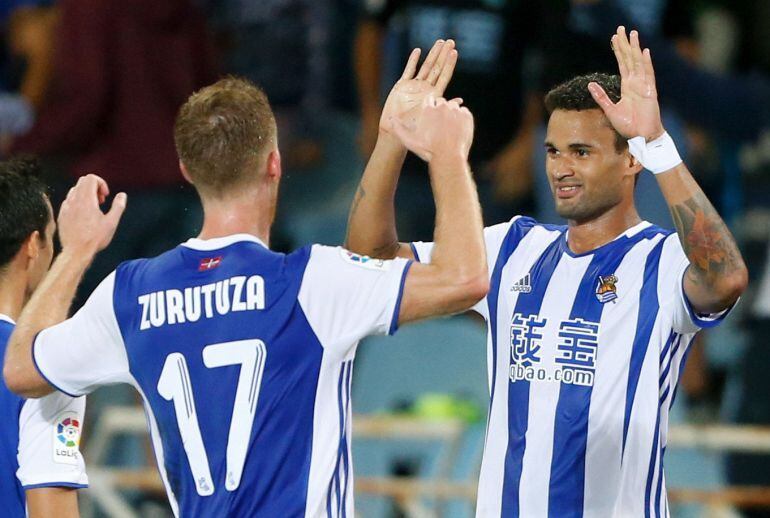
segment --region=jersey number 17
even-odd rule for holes
[[[241,366],[236,392],[226,451],[226,472],[225,489],[233,491],[239,487],[252,428],[266,359],[266,348],[261,340],[252,339],[208,345],[202,351],[204,365],[209,368],[237,365]],[[198,421],[187,362],[183,354],[176,352],[167,355],[157,386],[158,393],[166,400],[173,402],[179,430],[198,494],[204,497],[213,494],[215,488]]]

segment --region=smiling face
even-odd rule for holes
[[[617,149],[616,134],[600,109],[576,110],[555,109],[550,116],[545,140],[547,177],[554,197],[557,213],[563,218],[579,223],[595,219],[633,195],[634,177],[639,170],[626,149]]]

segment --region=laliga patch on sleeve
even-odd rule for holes
[[[392,263],[381,259],[375,259],[368,256],[356,254],[343,248],[340,248],[341,255],[346,262],[364,268],[373,270],[386,271],[390,269]]]
[[[76,412],[67,411],[60,414],[56,419],[53,428],[53,462],[61,464],[77,465],[80,454],[79,449],[79,444],[81,433],[81,422]]]

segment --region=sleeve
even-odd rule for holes
[[[393,334],[397,329],[400,306],[407,273],[412,262],[405,259],[383,260],[357,255],[342,248],[313,245],[299,294],[300,304],[311,326],[325,349],[331,348],[343,352],[347,351],[363,337],[374,334]]]
[[[683,250],[677,234],[673,233],[665,239],[659,263],[658,291],[661,308],[669,312],[671,316],[673,330],[681,334],[688,334],[696,332],[701,329],[718,326],[736,305],[719,312],[706,314],[696,313],[693,308],[684,291],[684,275],[690,263]]]
[[[84,488],[88,486],[88,480],[79,446],[85,409],[85,397],[72,398],[59,392],[37,399],[30,399],[25,402],[20,415],[17,477],[25,490],[48,487]]]
[[[486,249],[489,275],[492,275],[502,243],[514,222],[520,217],[518,215],[509,221],[484,228],[484,236]],[[417,262],[426,264],[431,262],[431,258],[434,246],[434,242],[411,242],[410,246]],[[485,297],[470,309],[482,315],[485,319],[488,318],[488,305],[486,297]]]
[[[52,386],[72,397],[89,393],[99,386],[124,382],[130,382],[129,366],[124,344],[114,311],[113,298],[115,275],[114,271],[99,285],[82,308],[71,318],[38,334],[33,345],[33,359],[39,372]]]

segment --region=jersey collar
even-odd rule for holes
[[[266,248],[270,248],[257,237],[249,234],[242,233],[232,235],[204,240],[197,238],[192,238],[182,244],[182,246],[201,251],[210,251],[224,248],[238,242],[254,242]]]
[[[8,316],[4,314],[0,313],[0,321],[4,321],[9,323],[15,326],[17,324],[16,323],[13,319]]]

